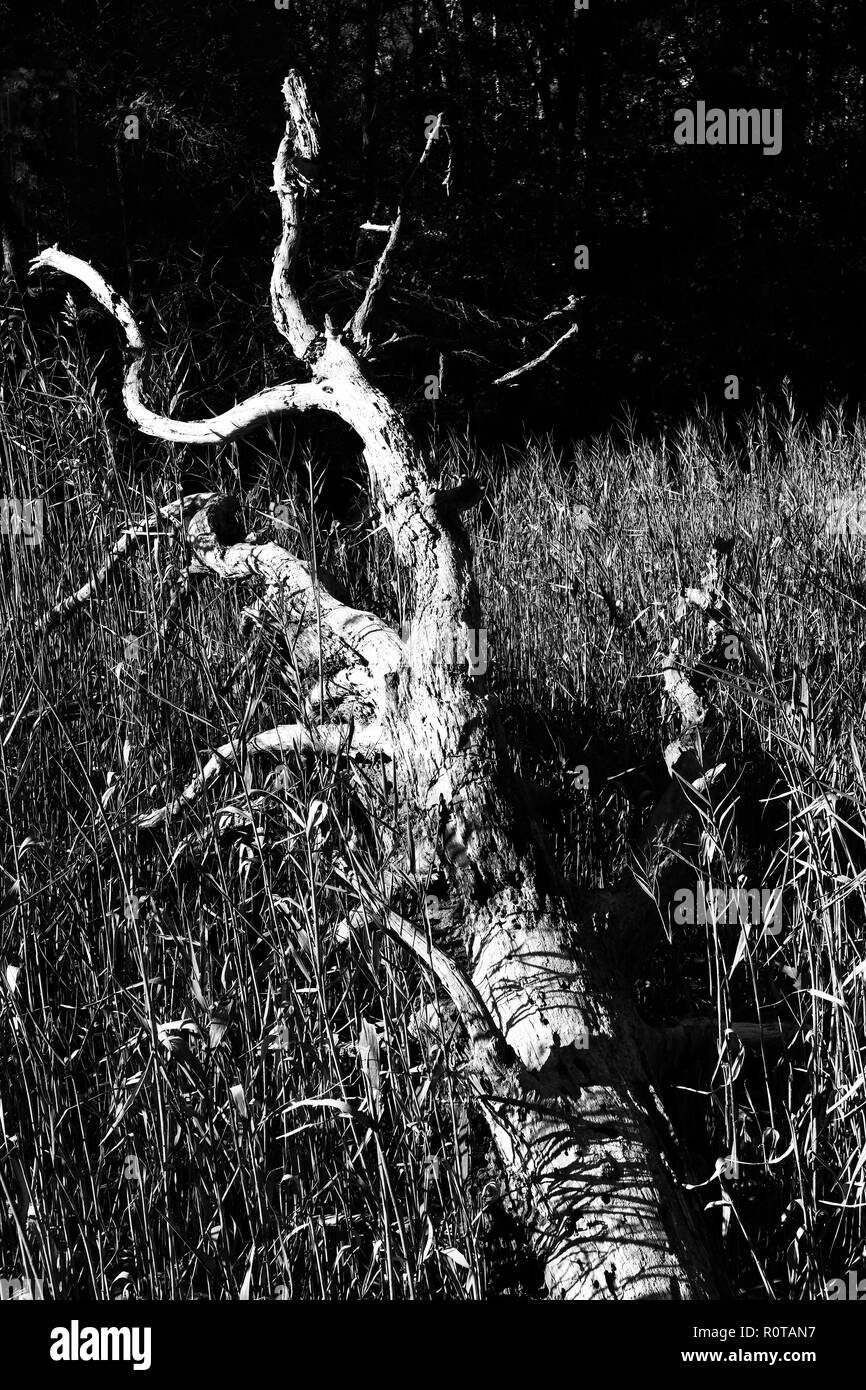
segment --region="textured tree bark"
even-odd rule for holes
[[[386,912],[383,926],[427,962],[461,1011],[472,1049],[471,1081],[500,1153],[509,1194],[543,1263],[550,1295],[578,1299],[714,1298],[718,1290],[703,1239],[665,1148],[664,1120],[652,1092],[651,1037],[635,1011],[625,964],[633,944],[650,942],[659,919],[656,903],[636,885],[579,899],[559,877],[524,789],[514,778],[495,708],[470,657],[480,614],[470,549],[460,514],[474,500],[471,486],[442,489],[431,464],[417,453],[400,414],[368,378],[355,352],[328,322],[318,328],[300,304],[292,274],[303,205],[314,195],[318,136],[303,81],[292,73],[283,85],[288,123],[273,172],[284,224],[271,284],[275,323],[293,347],[306,379],[271,388],[208,421],[177,423],[149,409],[142,400],[143,339],[129,308],[88,264],[51,248],[33,264],[74,275],[115,315],[129,348],[124,397],[131,418],[147,433],[163,439],[208,442],[234,438],[280,410],[317,408],[335,413],[354,428],[363,443],[372,496],[415,595],[410,642],[403,642],[384,622],[339,602],[303,564],[279,547],[243,538],[231,498],[197,499],[191,521],[182,507],[173,518],[184,525],[198,563],[222,578],[263,580],[267,605],[291,633],[300,662],[308,667],[307,721],[257,735],[259,747],[376,750],[388,760],[416,848],[444,856],[451,919],[459,923],[471,979],[413,924]],[[667,685],[683,716],[684,736],[670,754],[676,777],[640,847],[641,876],[662,883],[694,815],[688,791],[704,777],[695,748],[704,707],[684,676],[672,664]],[[167,810],[176,812],[204,788],[199,778]],[[205,769],[207,781],[234,752],[227,744]]]

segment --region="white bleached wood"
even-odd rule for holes
[[[327,322],[320,330],[306,314],[295,286],[301,217],[314,193],[318,138],[303,82],[292,73],[283,88],[288,124],[274,170],[283,224],[271,285],[275,319],[308,379],[264,391],[208,422],[175,422],[151,412],[141,401],[141,335],[128,308],[91,267],[54,249],[36,262],[75,275],[108,308],[123,329],[133,359],[127,368],[125,398],[131,416],[145,431],[162,438],[218,443],[285,409],[322,408],[349,423],[362,441],[373,499],[414,594],[411,652],[380,620],[339,603],[301,563],[275,546],[256,545],[223,527],[224,498],[205,502],[186,527],[199,562],[223,579],[258,579],[310,664],[321,632],[328,655],[341,652],[347,672],[337,725],[291,725],[249,737],[245,746],[256,751],[343,747],[349,726],[366,747],[385,749],[415,842],[430,841],[444,824],[462,850],[447,868],[450,895],[462,928],[472,992],[501,1038],[481,1056],[473,1084],[501,1156],[508,1193],[542,1262],[550,1295],[574,1300],[713,1298],[716,1284],[691,1208],[663,1158],[644,1049],[645,1032],[609,947],[621,910],[637,931],[642,919],[638,897],[613,893],[578,901],[558,877],[532,807],[512,771],[506,743],[483,678],[458,653],[481,622],[469,543],[460,520],[461,497],[441,491],[431,463],[417,452],[401,415],[366,375],[356,355]],[[175,805],[187,804],[237,751],[234,742],[219,748]],[[662,846],[666,828],[682,829],[678,806],[656,828]]]

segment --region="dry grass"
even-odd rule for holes
[[[663,943],[640,987],[647,1016],[668,1023],[683,1017],[717,1017],[722,1059],[710,1093],[698,1106],[701,1133],[690,1137],[704,1157],[705,1194],[736,1287],[752,1297],[819,1298],[827,1281],[859,1267],[864,1255],[866,1116],[864,1109],[866,857],[864,708],[866,704],[866,535],[828,536],[828,508],[837,495],[866,499],[864,422],[831,412],[815,429],[797,421],[789,402],[780,414],[753,421],[749,476],[731,463],[725,439],[705,414],[660,444],[634,438],[627,427],[563,460],[545,445],[533,444],[490,491],[490,511],[477,536],[494,684],[510,708],[518,755],[531,778],[545,761],[560,766],[551,819],[565,867],[583,884],[606,884],[627,868],[622,846],[664,777],[659,750],[676,731],[654,675],[675,638],[687,654],[702,649],[694,618],[681,617],[676,596],[700,576],[709,545],[717,534],[735,538],[731,602],[736,624],[752,650],[716,688],[721,730],[705,739],[708,763],[725,762],[729,773],[707,798],[699,856],[683,869],[683,886],[778,888],[782,894],[784,930],[774,936],[728,924],[667,925],[674,944]],[[756,1057],[723,1045],[731,1020],[781,1026],[790,1042]],[[589,768],[589,793],[569,794],[569,774],[581,763]],[[577,514],[581,502],[595,515],[600,535],[587,535]],[[712,1177],[717,1162],[727,1159],[729,1175]]]
[[[369,926],[387,864],[378,822],[389,815],[374,774],[321,763],[295,770],[252,759],[186,816],[145,841],[131,823],[187,782],[205,751],[233,736],[293,718],[292,661],[263,640],[250,649],[241,636],[241,609],[252,597],[204,581],[162,636],[180,554],[166,538],[138,556],[95,608],[41,639],[32,619],[96,571],[120,528],[188,483],[245,486],[248,521],[260,526],[278,501],[289,545],[311,546],[363,604],[405,617],[382,537],[356,543],[312,513],[302,465],[289,469],[273,440],[197,459],[135,439],[109,410],[73,313],[56,342],[36,342],[11,310],[4,326],[0,494],[44,500],[42,546],[3,539],[0,813],[0,1275],[41,1277],[49,1297],[479,1298],[507,1290],[536,1296],[539,1279],[502,1214],[497,1177],[465,1102],[459,1030],[417,967]],[[698,578],[708,541],[718,532],[736,536],[734,611],[757,659],[732,671],[718,695],[725,733],[713,755],[743,775],[719,784],[707,804],[701,859],[683,877],[784,886],[785,930],[775,939],[724,927],[674,927],[639,985],[650,1018],[710,1017],[784,1023],[790,1042],[755,1059],[726,1048],[711,1091],[683,1113],[708,1185],[701,1191],[736,1286],[750,1296],[811,1297],[863,1258],[864,1166],[864,661],[863,539],[828,538],[823,518],[831,491],[863,493],[864,422],[831,416],[812,430],[785,413],[754,421],[752,475],[736,470],[710,420],[698,416],[678,437],[651,444],[623,429],[565,459],[541,441],[506,459],[482,458],[455,438],[441,448],[446,473],[474,467],[488,492],[474,526],[492,677],[524,775],[545,785],[550,824],[565,871],[587,884],[611,881],[628,866],[624,846],[656,787],[668,724],[656,672],[673,635],[690,651],[698,629],[676,612],[679,587]],[[713,1174],[717,1158],[736,1156],[738,1179]],[[573,770],[590,768],[589,792],[574,791]],[[595,513],[598,536],[582,527],[580,505]]]

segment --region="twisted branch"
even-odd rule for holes
[[[325,726],[311,729],[300,723],[282,724],[242,739],[229,740],[215,750],[197,775],[177,797],[165,807],[140,816],[135,824],[143,829],[152,830],[195,804],[211,784],[225,771],[238,768],[241,754],[265,753],[279,756],[291,755],[295,757],[320,753],[336,754],[348,752],[352,746],[357,750],[382,749],[381,730],[376,727],[353,729],[343,726]]]

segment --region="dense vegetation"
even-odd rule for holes
[[[374,826],[388,811],[373,779],[326,762],[299,770],[257,759],[155,838],[137,835],[130,822],[188,781],[207,747],[292,715],[292,667],[284,651],[251,648],[239,635],[244,595],[202,583],[178,610],[170,582],[181,553],[164,537],[110,589],[106,602],[54,633],[37,635],[33,618],[99,567],[119,529],[144,512],[143,486],[160,501],[174,496],[184,461],[170,446],[133,447],[94,380],[82,328],[73,312],[48,352],[22,326],[3,381],[3,486],[46,498],[43,545],[5,544],[3,555],[3,910],[0,949],[7,984],[0,1020],[3,1180],[20,1224],[3,1223],[2,1266],[10,1275],[32,1267],[61,1296],[478,1296],[498,1289],[538,1293],[538,1280],[501,1208],[499,1184],[460,1089],[461,1034],[415,965],[371,927],[347,930],[352,909],[381,902],[383,865]],[[521,773],[544,782],[550,824],[564,868],[586,886],[608,883],[624,868],[622,843],[664,775],[658,668],[673,636],[689,639],[676,610],[680,582],[699,571],[708,542],[718,531],[735,537],[735,611],[760,660],[759,670],[732,677],[720,695],[727,760],[742,771],[732,795],[708,802],[700,862],[683,868],[684,882],[785,884],[785,932],[742,945],[739,927],[674,927],[640,986],[648,1018],[717,1017],[723,1057],[708,1095],[671,1094],[732,1282],[747,1296],[811,1297],[862,1259],[864,837],[863,537],[827,534],[834,491],[862,491],[863,421],[834,414],[813,430],[791,411],[753,421],[751,474],[732,465],[709,420],[696,418],[661,450],[622,428],[564,455],[545,442],[504,460],[453,436],[439,442],[444,469],[476,472],[487,490],[476,533],[493,688],[507,716]],[[276,447],[261,440],[261,476],[245,493],[246,519],[325,565],[363,603],[402,619],[391,561],[378,534],[324,525]],[[778,1024],[786,1045],[748,1057],[723,1039],[730,1019]],[[207,482],[222,487],[240,466],[234,446],[215,458]],[[588,503],[601,533],[588,537],[577,513]],[[733,1153],[741,1164],[735,1181],[716,1170]],[[574,784],[577,767],[589,767],[589,792]]]

